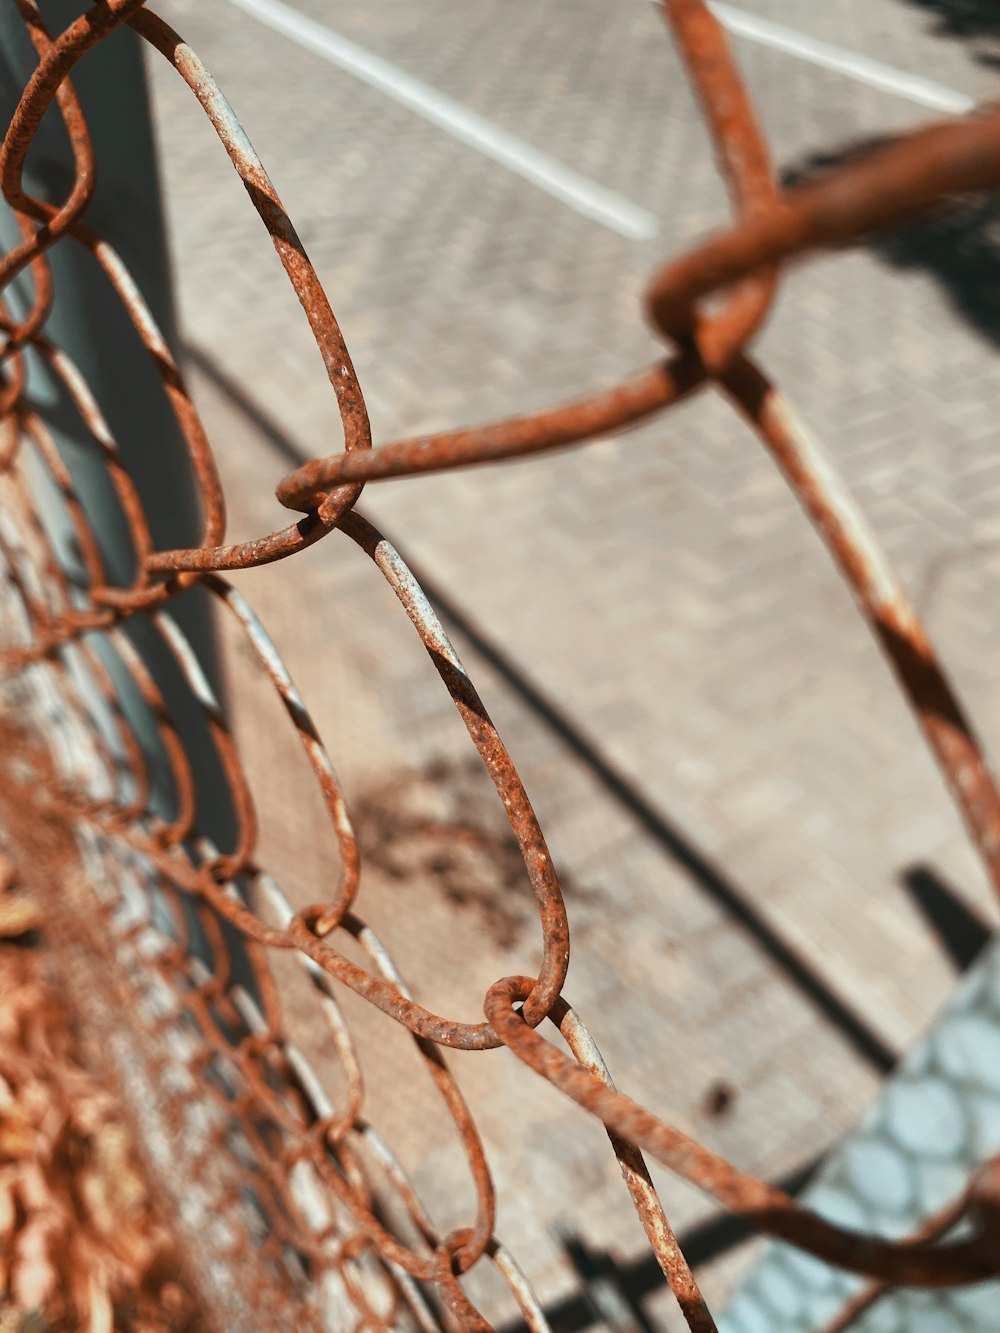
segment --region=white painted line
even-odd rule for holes
[[[303,14],[281,0],[229,0],[267,26],[318,55],[401,104],[578,212],[630,240],[650,239],[659,230],[656,215],[624,197],[580,175],[380,57]]]
[[[710,7],[722,24],[734,34],[769,47],[936,110],[954,114],[966,114],[976,105],[973,99],[953,89],[813,38],[785,26],[757,16],[725,3],[717,3],[710,1]]]

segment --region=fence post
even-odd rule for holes
[[[83,246],[67,238],[46,253],[54,278],[54,302],[43,331],[73,360],[95,395],[142,500],[157,546],[184,546],[198,543],[200,518],[187,450],[152,361],[100,266]],[[129,28],[122,28],[101,41],[75,68],[72,77],[94,144],[97,184],[86,222],[119,251],[176,358],[179,348],[155,148],[141,41]],[[28,349],[28,399],[48,427],[65,461],[98,540],[110,583],[128,584],[135,561],[127,526],[104,464],[59,380],[40,357]],[[167,652],[141,616],[127,627],[160,685],[200,781],[198,827],[223,846],[232,834],[233,818],[224,783],[213,781],[217,758],[198,710],[179,686]],[[56,104],[46,114],[27,158],[24,179],[27,192],[52,204],[65,200],[73,181],[72,154]],[[12,0],[0,0],[0,112],[7,123],[38,59]],[[218,691],[208,597],[193,589],[170,607]],[[105,653],[140,743],[153,761],[153,807],[161,813],[168,794],[156,783],[158,744],[126,678]],[[55,504],[38,505],[61,563],[71,578],[81,570],[71,531]],[[43,9],[50,32],[57,35],[83,11],[82,0],[50,0]],[[23,273],[4,296],[18,314],[33,293],[30,276]],[[7,249],[18,237],[15,221],[6,204],[0,204],[0,246]]]

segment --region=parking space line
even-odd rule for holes
[[[976,104],[973,99],[953,89],[811,37],[728,4],[710,0],[710,7],[722,24],[735,35],[782,52],[930,108],[952,114],[968,113]]]
[[[232,4],[272,29],[379,91],[579,213],[629,240],[647,240],[658,232],[657,215],[620,194],[586,178],[381,57],[304,14],[282,0],[228,0]],[[719,0],[710,0],[710,8],[732,34],[935,110],[956,114],[966,113],[976,105],[973,99],[953,89],[822,41]]]
[[[271,28],[422,116],[422,117],[586,217],[631,240],[649,239],[658,232],[657,215],[619,194],[589,180],[370,51],[344,37],[279,0],[229,0],[233,4]]]

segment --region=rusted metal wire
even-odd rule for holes
[[[665,0],[663,7],[703,108],[737,217],[730,228],[662,269],[649,285],[647,315],[670,346],[664,360],[574,403],[487,425],[373,446],[362,390],[331,306],[281,201],[225,98],[199,57],[140,0],[99,0],[59,35],[48,33],[35,0],[15,0],[38,60],[0,147],[0,184],[21,238],[0,260],[0,295],[20,272],[32,276],[33,301],[21,319],[0,307],[3,520],[0,545],[14,602],[4,616],[5,699],[19,698],[26,716],[4,726],[10,753],[0,814],[23,877],[41,893],[122,1007],[113,1013],[163,1111],[139,1110],[139,1122],[187,1126],[199,1148],[207,1210],[226,1200],[224,1259],[252,1276],[242,1298],[254,1311],[295,1308],[295,1327],[341,1327],[348,1307],[358,1328],[489,1328],[461,1285],[475,1265],[493,1263],[533,1331],[547,1328],[544,1313],[515,1257],[495,1235],[496,1200],[484,1145],[443,1051],[505,1048],[603,1123],[653,1250],[691,1330],[716,1327],[641,1158],[644,1151],[761,1230],[874,1281],[835,1327],[897,1283],[939,1288],[1000,1275],[1000,1163],[986,1165],[956,1207],[970,1224],[960,1239],[939,1244],[936,1221],[898,1243],[852,1232],[804,1209],[618,1091],[583,1022],[564,997],[571,934],[558,879],[528,796],[502,740],[419,584],[387,540],[354,510],[364,483],[500,460],[586,442],[654,415],[709,384],[719,388],[757,433],[831,551],[915,713],[995,887],[1000,894],[1000,796],[978,741],[921,625],[849,493],[788,402],[749,357],[749,341],[765,320],[785,264],[924,210],[952,193],[1000,186],[1000,110],[990,108],[921,130],[798,190],[778,191],[761,131],[720,27],[702,0]],[[370,557],[397,596],[456,706],[506,811],[537,906],[542,961],[535,976],[504,978],[489,988],[479,1023],[439,1016],[415,1001],[384,946],[359,913],[361,859],[347,798],[303,701],[255,612],[219,574],[288,558],[338,529]],[[305,517],[251,541],[226,545],[224,498],[210,443],[161,331],[118,253],[85,222],[95,179],[94,149],[70,76],[84,54],[124,23],[172,65],[204,109],[261,219],[306,314],[341,415],[344,451],[300,466],[276,482],[277,501]],[[139,494],[86,379],[44,331],[54,292],[48,253],[55,245],[82,245],[101,266],[149,355],[187,447],[202,502],[201,544],[157,551]],[[335,888],[309,907],[295,909],[258,861],[253,797],[223,713],[199,659],[171,613],[171,602],[197,582],[237,627],[297,733],[327,811],[340,874]],[[441,1235],[378,1130],[367,1122],[360,1060],[337,1000],[344,986],[406,1028],[463,1146],[478,1206],[466,1227]],[[136,553],[134,579],[125,587],[108,581],[96,535],[69,468],[26,394],[26,348],[62,383],[107,471]],[[198,778],[160,688],[128,631],[139,620],[176,668],[202,715],[236,816],[231,846],[214,847],[198,823]],[[342,1076],[334,1097],[289,1037],[271,959],[280,952],[299,960]],[[76,175],[62,204],[33,199],[22,182],[25,162],[44,115],[54,104],[67,130]],[[77,539],[84,585],[65,574],[25,468],[28,457],[51,480]],[[120,700],[123,680],[151,718],[174,797],[169,811],[154,808],[149,759]],[[560,1030],[568,1055],[542,1032],[546,1017]],[[60,726],[30,727],[47,708]],[[722,305],[709,315],[703,298],[722,293]]]

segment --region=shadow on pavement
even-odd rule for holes
[[[905,0],[905,3],[932,18],[931,30],[939,35],[967,40],[985,37],[1000,39],[1000,9],[995,0]],[[977,51],[973,55],[986,63],[1000,63],[1000,52],[983,54]]]
[[[889,265],[900,270],[923,270],[939,284],[956,314],[983,338],[1000,346],[1000,193],[965,195],[925,216],[882,234],[873,235],[865,241],[870,252]],[[782,171],[781,184],[786,189],[808,182],[843,164],[862,158],[889,142],[880,138],[849,143],[838,150],[814,155]],[[1000,0],[995,7],[997,28],[1000,32]]]
[[[646,1252],[636,1259],[621,1261],[606,1251],[587,1247],[576,1234],[563,1233],[562,1240],[568,1258],[580,1280],[580,1290],[545,1309],[553,1333],[579,1333],[595,1326],[612,1329],[617,1333],[643,1333],[651,1327],[642,1309],[645,1298],[662,1289],[665,1279],[652,1253]],[[713,1216],[678,1236],[679,1243],[692,1269],[696,1270],[754,1237],[757,1233],[754,1227],[738,1217],[728,1213]],[[823,1160],[818,1158],[777,1181],[777,1187],[794,1197],[806,1188]],[[502,1326],[497,1333],[529,1333],[525,1323],[517,1322]],[[612,1314],[617,1314],[617,1322],[612,1322]]]
[[[990,939],[992,932],[987,923],[951,888],[929,866],[915,865],[902,873],[901,882],[915,905],[924,917],[944,953],[948,957],[957,973],[965,971],[973,962]]]
[[[563,1235],[563,1244],[580,1282],[580,1290],[546,1311],[554,1333],[579,1333],[596,1325],[622,1333],[643,1333],[650,1327],[643,1310],[643,1300],[661,1287],[664,1280],[652,1253],[622,1263],[609,1253],[588,1248],[578,1236]],[[992,935],[988,926],[930,866],[915,865],[900,873],[901,885],[920,910],[958,974],[968,969]],[[724,1212],[712,1217],[681,1234],[678,1241],[694,1271],[719,1258],[753,1238],[756,1232],[739,1217]],[[824,1160],[819,1157],[777,1183],[794,1198],[807,1188]],[[500,1333],[528,1333],[526,1324],[506,1325]]]

